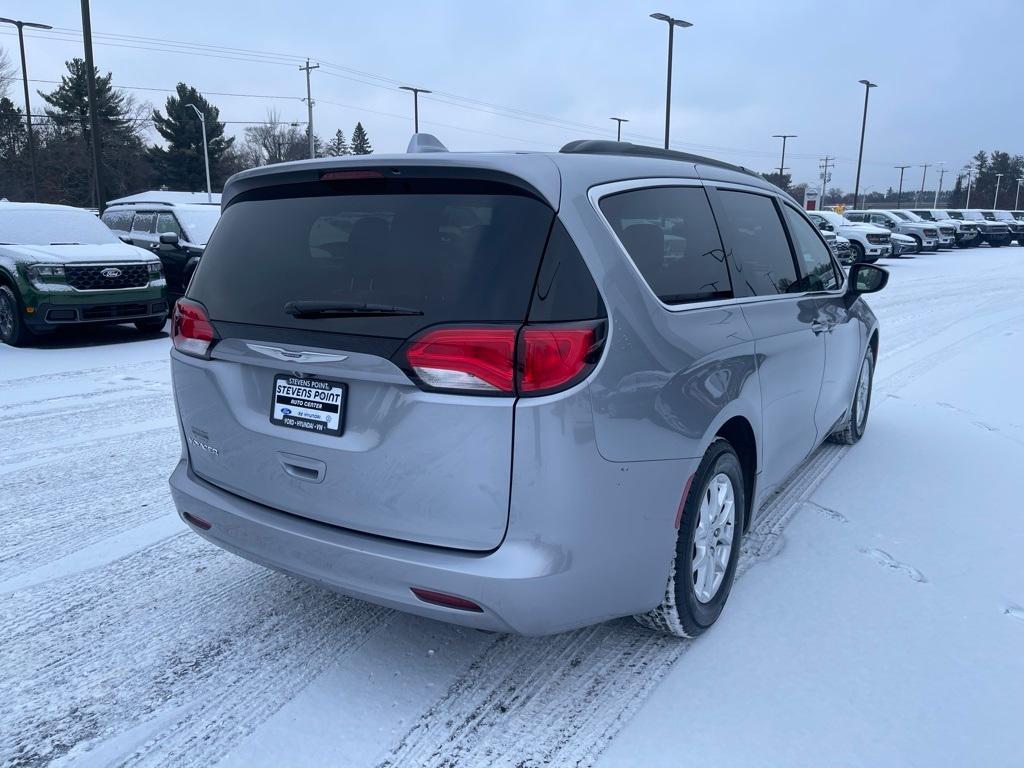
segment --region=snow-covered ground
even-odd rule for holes
[[[22,351],[0,346],[0,764],[357,766],[707,765],[1024,766],[1020,729],[1024,721],[1024,467],[1024,247],[938,253],[890,262],[891,284],[869,300],[881,318],[881,352],[869,433],[853,449],[826,444],[774,500],[745,544],[741,575],[720,623],[695,643],[650,634],[626,619],[541,640],[491,635],[415,618],[334,595],[226,554],[189,533],[174,515],[165,481],[180,452],[169,390],[166,337],[142,339],[130,328],[106,329]]]

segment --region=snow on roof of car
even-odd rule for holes
[[[159,203],[175,205],[186,204],[221,205],[221,193],[213,193],[209,196],[204,192],[193,192],[171,191],[151,190],[108,201],[107,206],[140,203]]]

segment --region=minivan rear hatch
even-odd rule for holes
[[[413,339],[438,326],[485,328],[524,323],[554,214],[552,207],[523,185],[479,178],[429,178],[395,170],[324,172],[318,180],[255,187],[229,200],[185,298],[203,306],[217,337],[206,360],[177,355],[174,367],[175,390],[193,471],[212,484],[273,508],[351,530],[426,544],[481,551],[500,545],[508,519],[515,397],[431,391],[411,374],[404,355]]]

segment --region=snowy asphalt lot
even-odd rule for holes
[[[166,336],[142,339],[126,326],[56,338],[35,349],[0,351],[0,765],[272,765],[413,766],[656,765],[1024,765],[1018,732],[1024,719],[1024,523],[1021,513],[1024,424],[1019,395],[1024,372],[1024,247],[969,249],[890,261],[890,286],[870,300],[881,321],[881,351],[869,434],[854,448],[825,445],[769,504],[745,545],[740,578],[720,623],[695,643],[651,634],[626,619],[543,639],[490,635],[405,615],[335,595],[227,554],[191,534],[174,514],[166,481],[180,451],[170,392]]]

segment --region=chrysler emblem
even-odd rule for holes
[[[109,267],[104,269],[100,273],[102,277],[111,279],[120,277],[123,271],[115,267]]]

